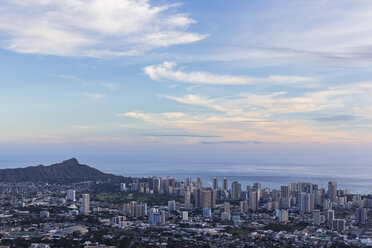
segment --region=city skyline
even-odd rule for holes
[[[372,9],[372,4],[365,1],[312,2],[284,1],[233,1],[119,1],[111,0],[105,5],[98,1],[84,2],[80,0],[63,2],[31,0],[26,3],[7,1],[0,2],[0,53],[1,69],[0,114],[6,121],[0,123],[0,146],[5,154],[31,153],[62,154],[96,153],[111,154],[138,154],[143,150],[166,156],[169,150],[186,154],[194,154],[200,151],[209,154],[225,152],[231,156],[249,151],[253,154],[278,153],[290,155],[294,153],[316,155],[321,153],[352,159],[363,156],[363,163],[371,163],[372,121],[372,88],[369,52],[372,39],[369,13]]]

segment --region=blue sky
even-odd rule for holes
[[[66,0],[62,1],[42,0],[18,1],[2,0],[0,4],[0,116],[0,146],[12,151],[42,148],[47,152],[58,151],[78,151],[120,152],[123,148],[139,151],[145,147],[156,147],[156,151],[168,152],[170,147],[177,147],[181,150],[210,149],[240,151],[252,150],[290,151],[294,148],[306,151],[315,145],[332,151],[338,147],[343,151],[353,149],[368,151],[372,141],[372,83],[371,79],[372,5],[371,1],[265,1],[230,1],[214,0],[192,1]]]

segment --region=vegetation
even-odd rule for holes
[[[308,226],[308,224],[303,222],[299,222],[301,223],[289,224],[287,224],[285,225],[273,223],[266,225],[264,229],[267,230],[272,230],[277,232],[282,231],[293,232],[302,230]]]

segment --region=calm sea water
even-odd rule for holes
[[[229,158],[225,159],[221,158],[195,157],[152,157],[110,155],[84,155],[77,157],[80,162],[89,165],[105,172],[128,176],[172,176],[182,181],[187,177],[195,178],[199,176],[203,178],[204,185],[211,185],[211,181],[214,176],[218,177],[221,185],[223,177],[227,177],[230,183],[234,181],[240,181],[243,187],[257,182],[261,182],[265,186],[272,188],[280,188],[281,185],[287,185],[291,182],[296,181],[305,181],[319,184],[322,187],[327,187],[328,180],[337,180],[339,188],[349,189],[353,192],[365,194],[372,193],[372,167],[369,163],[365,163],[354,161],[336,161],[324,163],[314,160],[303,160],[307,162],[298,162],[299,159],[288,160],[284,162],[277,162],[285,159],[276,157],[247,161],[240,158]],[[70,158],[65,155],[0,155],[0,168],[13,168],[31,166],[42,164],[47,165],[62,161]]]

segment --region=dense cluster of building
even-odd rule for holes
[[[135,245],[152,247],[156,246],[171,247],[187,246],[192,247],[204,246],[209,247],[254,247],[262,245],[281,246],[287,245],[298,246],[322,246],[343,245],[360,247],[365,246],[372,246],[372,221],[370,208],[372,208],[372,195],[353,194],[348,190],[338,189],[336,181],[329,181],[327,190],[309,182],[293,182],[276,189],[265,188],[258,182],[243,188],[241,183],[234,181],[230,185],[227,178],[223,178],[221,187],[218,178],[213,178],[211,187],[203,186],[202,178],[181,180],[171,178],[150,177],[146,178],[135,178],[130,182],[117,184],[117,192],[111,192],[124,200],[120,205],[110,204],[96,197],[93,186],[102,182],[85,182],[61,185],[41,183],[13,184],[0,183],[1,192],[0,231],[4,243],[19,238],[40,238],[41,243],[47,239],[51,246],[55,244],[54,240],[71,238],[79,241],[87,246],[97,245],[88,235],[95,231],[102,231],[100,242],[108,245],[114,242],[126,244],[135,248]],[[147,197],[166,197],[166,204],[148,204]],[[41,220],[37,225],[35,219]]]

